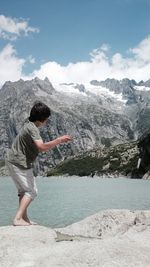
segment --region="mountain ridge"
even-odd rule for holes
[[[4,160],[7,148],[11,146],[12,142],[19,130],[25,118],[28,117],[30,109],[35,100],[40,100],[46,103],[52,109],[52,115],[47,126],[40,130],[43,140],[47,141],[55,138],[60,135],[69,134],[73,136],[73,142],[61,145],[46,153],[40,154],[35,165],[35,173],[44,174],[50,168],[52,168],[65,159],[70,157],[97,147],[101,148],[119,144],[129,141],[137,140],[144,132],[149,130],[149,118],[150,112],[149,108],[150,100],[150,96],[148,88],[149,84],[149,80],[146,82],[137,83],[128,79],[120,81],[109,79],[91,87],[89,82],[88,85],[71,84],[55,86],[46,78],[43,81],[36,77],[35,79],[28,81],[20,80],[16,82],[6,82],[0,90],[0,121],[1,119],[0,158],[1,162]],[[103,86],[104,90],[103,95],[99,92]],[[122,99],[117,97],[122,93]],[[118,87],[114,87],[114,84],[121,85]],[[143,87],[148,89],[143,91]],[[133,87],[139,87],[138,90]]]

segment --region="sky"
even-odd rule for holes
[[[104,80],[108,78],[112,78],[121,79],[125,78],[134,79],[137,81],[150,79],[150,0],[41,0],[0,0],[0,87],[7,81],[16,81],[20,79],[32,79],[37,76],[41,79],[48,77],[53,84],[74,82],[75,83],[87,83],[93,80]]]

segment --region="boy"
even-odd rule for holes
[[[67,142],[73,139],[69,135],[65,135],[57,138],[55,140],[44,143],[40,135],[38,127],[44,126],[47,122],[48,118],[51,114],[51,112],[48,106],[41,102],[36,102],[33,106],[30,113],[30,117],[26,121],[23,126],[20,132],[16,137],[12,145],[12,147],[8,152],[6,161],[7,163],[8,169],[13,180],[18,190],[19,202],[19,207],[13,221],[13,226],[28,226],[35,223],[29,220],[27,213],[27,209],[31,202],[37,195],[37,189],[35,181],[35,177],[33,175],[32,166],[39,152],[46,151],[58,145],[58,144]]]

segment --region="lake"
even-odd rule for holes
[[[86,177],[63,177],[37,178],[38,193],[38,197],[34,200],[29,209],[29,216],[33,220],[37,221],[39,224],[52,227],[62,227],[78,221],[99,211],[107,209],[128,209],[132,210],[137,209],[150,209],[150,180],[146,180],[122,178],[102,178],[96,177],[92,178]],[[18,203],[17,191],[10,177],[0,177],[0,226],[10,225],[15,214]]]

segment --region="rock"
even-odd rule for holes
[[[86,218],[83,220],[79,222],[73,224],[61,229],[61,228],[57,229],[59,232],[70,235],[76,235],[88,237],[102,238],[104,239],[110,237],[119,236],[127,232],[130,228],[134,228],[137,232],[144,224],[144,227],[150,227],[150,211],[133,211],[127,210],[121,209],[123,210],[109,210],[103,211]]]
[[[57,267],[59,266],[64,267],[89,267],[87,266],[94,267],[124,267],[131,266],[149,267],[150,259],[150,211],[109,210],[105,210],[98,213],[78,222],[64,228],[52,229],[41,226],[16,227],[12,226],[0,227],[0,267]]]
[[[143,179],[150,179],[150,170],[148,171],[144,174]]]
[[[110,163],[108,163],[102,167],[102,170],[108,170],[110,166]]]
[[[48,253],[49,249],[54,245],[55,241],[56,234],[54,230],[46,228],[46,227],[39,226],[33,227],[34,226],[24,227],[19,227],[10,226],[6,227],[0,227],[0,266],[3,267],[10,267],[8,266],[15,267],[25,267],[29,266],[31,267],[36,266],[41,266],[35,263],[45,258]]]

